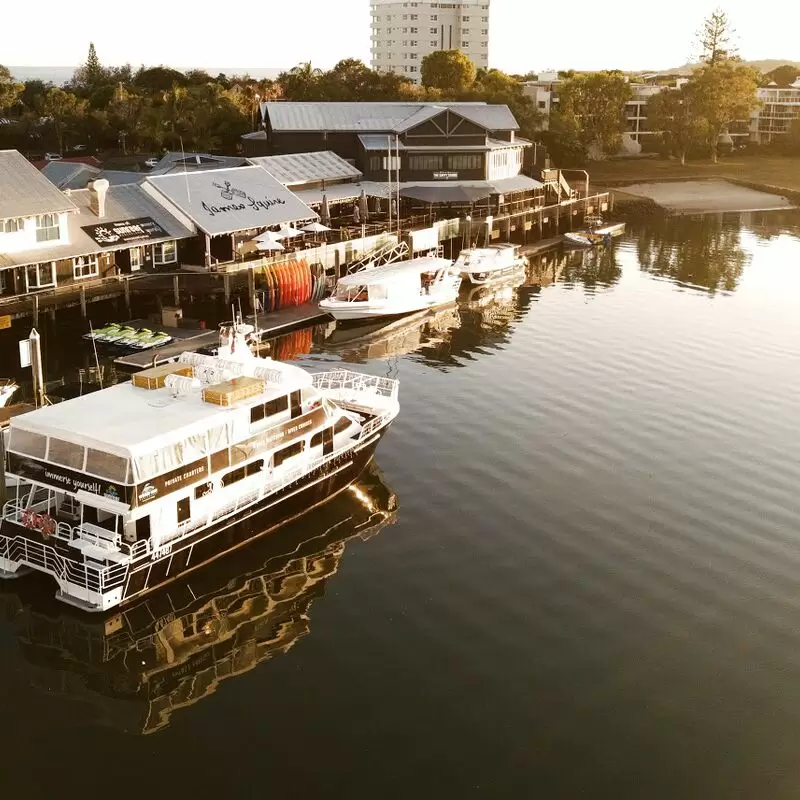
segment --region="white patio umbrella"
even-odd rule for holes
[[[276,241],[261,241],[256,244],[258,251],[283,251],[284,249],[283,245]]]
[[[276,233],[272,231],[266,231],[251,239],[257,243],[264,242],[270,242],[274,243],[278,241],[280,237],[276,235]]]
[[[278,239],[288,239],[302,234],[301,231],[293,227],[289,223],[281,226],[280,230],[274,235]]]
[[[358,205],[360,214],[361,221],[367,222],[369,214],[367,199],[365,192],[362,188],[358,201]]]
[[[308,233],[319,233],[326,232],[332,229],[328,226],[316,221],[315,221],[303,226],[301,230]]]

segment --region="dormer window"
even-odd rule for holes
[[[20,218],[12,218],[0,221],[0,233],[15,233],[24,229],[24,219]]]
[[[36,242],[56,241],[60,239],[60,231],[58,214],[45,214],[37,217],[36,222]]]

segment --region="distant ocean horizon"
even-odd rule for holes
[[[77,67],[75,66],[9,66],[8,68],[16,80],[23,82],[29,80],[40,80],[53,83],[58,86],[70,81]],[[267,78],[275,78],[284,68],[256,68],[234,67],[199,67],[195,66],[181,67],[171,67],[184,72],[194,69],[201,69],[213,76],[223,73],[229,76],[246,74],[258,79]]]

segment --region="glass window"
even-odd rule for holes
[[[43,435],[18,429],[12,426],[9,445],[9,449],[15,452],[37,458],[44,458],[46,454],[47,438]]]
[[[0,233],[14,233],[24,229],[24,220],[21,218],[13,218],[0,221]]]
[[[143,255],[141,247],[134,247],[129,250],[130,258],[130,270],[135,271],[141,269],[143,262]]]
[[[83,470],[84,462],[84,446],[51,437],[49,442],[48,459],[55,463],[75,469]]]
[[[99,275],[99,266],[97,256],[81,256],[73,259],[73,276],[76,280]]]
[[[128,460],[115,454],[105,452],[88,447],[85,472],[107,478],[117,482],[126,482],[128,471]]]
[[[36,217],[36,242],[42,242],[51,241],[60,239],[60,231],[58,214],[47,214]]]
[[[409,155],[409,161],[408,168],[412,171],[439,170],[443,168],[443,156],[439,155],[434,155],[427,154],[423,155]]]
[[[279,467],[287,460],[298,455],[303,451],[305,442],[301,440],[290,445],[274,453],[273,459],[274,467]]]
[[[349,428],[352,424],[352,420],[345,416],[341,416],[336,422],[334,426],[334,433],[338,434],[343,432]]]
[[[221,482],[223,487],[226,487],[240,481],[246,477],[246,467],[241,467],[230,472],[223,477]]]
[[[154,264],[159,265],[174,263],[177,261],[177,252],[176,241],[173,240],[154,245]]]
[[[26,270],[26,278],[28,290],[32,290],[55,286],[56,281],[55,266],[54,262],[46,262],[48,263],[28,266]]]
[[[449,165],[452,170],[474,170],[482,168],[482,156],[479,154],[458,154],[449,156]]]

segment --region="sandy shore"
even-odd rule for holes
[[[626,194],[647,198],[674,213],[710,213],[782,209],[793,207],[793,203],[785,197],[741,186],[724,180],[712,179],[696,181],[671,181],[635,184],[620,188]]]

